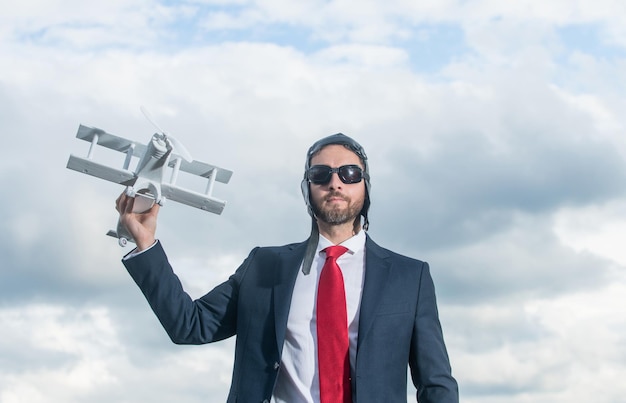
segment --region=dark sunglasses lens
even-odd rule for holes
[[[361,168],[355,165],[347,165],[339,168],[339,175],[342,181],[347,184],[351,184],[360,182],[362,178],[362,172]]]
[[[337,168],[333,168],[323,165],[317,165],[310,168],[307,175],[309,181],[315,184],[321,185],[329,182],[331,178],[332,173],[337,172],[339,177],[343,183],[350,184],[357,183],[361,181],[363,177],[362,169],[356,165],[347,165]]]
[[[329,182],[332,172],[330,167],[326,166],[314,166],[309,169],[308,174],[308,178],[312,183],[317,184],[324,184]]]

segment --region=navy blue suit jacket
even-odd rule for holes
[[[124,265],[140,288],[173,342],[179,344],[199,344],[217,341],[237,335],[232,382],[227,402],[269,402],[279,370],[293,288],[306,248],[305,242],[278,247],[255,248],[231,277],[195,302],[185,293],[160,244],[143,253],[124,261]],[[356,371],[352,376],[353,400],[358,403],[407,402],[407,363],[410,367],[412,380],[417,389],[419,403],[458,403],[458,385],[453,378],[438,316],[434,287],[427,263],[400,255],[378,246],[367,236],[365,277],[360,310]]]

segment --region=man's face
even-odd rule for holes
[[[332,225],[339,225],[347,223],[352,223],[362,210],[365,198],[365,180],[352,184],[346,184],[342,182],[337,173],[333,173],[329,182],[321,185],[310,183],[310,193],[313,211],[317,219]],[[312,157],[310,165],[326,165],[334,169],[345,165],[357,165],[364,168],[359,157],[343,145],[328,145]]]

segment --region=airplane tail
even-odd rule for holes
[[[118,242],[121,247],[126,247],[129,242],[136,243],[132,237],[126,230],[118,220],[117,231],[109,230],[106,235],[113,237],[118,239]]]

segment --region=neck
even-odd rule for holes
[[[341,243],[355,235],[359,232],[361,228],[360,224],[347,223],[339,225],[333,225],[317,220],[318,228],[319,233],[336,245]]]

